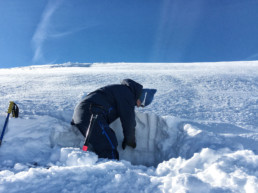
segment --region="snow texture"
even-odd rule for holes
[[[196,193],[239,192],[258,193],[258,61],[248,62],[242,62],[199,63],[183,64],[139,64],[133,63],[89,64],[71,63],[24,67],[8,69],[0,69],[0,128],[3,128],[9,101],[14,101],[20,107],[20,118],[11,118],[0,149],[0,192],[133,192],[192,192]],[[131,78],[143,84],[145,88],[156,88],[157,92],[152,104],[145,108],[136,108],[136,136],[137,146],[135,150],[127,146],[124,151],[121,147],[123,136],[120,120],[116,120],[111,126],[115,131],[119,142],[118,150],[120,154],[121,161],[98,159],[97,155],[91,152],[85,152],[81,150],[83,138],[77,130],[70,126],[71,119],[75,105],[88,93],[102,86],[119,83],[123,78]]]

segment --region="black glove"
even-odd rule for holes
[[[131,145],[130,145],[133,149],[136,148],[136,142],[135,142]]]
[[[136,148],[136,142],[135,142],[132,144],[127,144],[125,139],[124,139],[122,143],[122,145],[123,151],[125,149],[126,145],[128,145],[132,147],[132,148]]]

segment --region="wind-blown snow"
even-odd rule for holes
[[[192,63],[188,64],[130,64],[126,63],[108,64],[90,64],[70,63],[6,69],[0,69],[0,132],[3,127],[9,102],[11,100],[17,103],[20,109],[20,117],[16,119],[11,118],[0,149],[0,192],[175,192],[258,192],[258,61],[248,62]],[[136,135],[137,145],[136,149],[127,148],[122,151],[121,144],[123,137],[121,125],[119,119],[110,126],[116,131],[119,143],[120,161],[100,159],[93,152],[82,152],[81,147],[82,137],[70,125],[74,107],[86,94],[102,86],[119,83],[123,78],[131,78],[141,83],[147,88],[156,88],[158,91],[152,104],[146,108],[142,109],[136,108]]]

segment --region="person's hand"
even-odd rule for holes
[[[136,148],[136,142],[135,142],[132,144],[127,144],[125,138],[122,143],[122,145],[123,151],[125,149],[127,145],[133,148]]]
[[[130,145],[133,149],[136,148],[136,143],[135,142],[131,145]]]

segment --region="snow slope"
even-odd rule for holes
[[[9,101],[14,100],[20,108],[20,117],[16,119],[11,118],[0,150],[0,192],[175,192],[258,192],[258,61],[248,62],[222,62],[218,63],[158,64],[117,63],[113,64],[87,64],[71,63],[4,69],[0,69],[0,129],[3,128]],[[116,131],[119,143],[120,161],[98,159],[94,153],[81,151],[80,147],[81,138],[70,126],[71,117],[75,106],[86,94],[104,85],[120,83],[123,78],[130,78],[139,82],[148,88],[157,88],[158,91],[152,104],[146,108],[142,109],[136,108],[136,117],[137,125],[136,130],[137,148],[134,150],[128,147],[124,150],[121,149],[121,142],[123,138],[119,119],[110,126]]]

